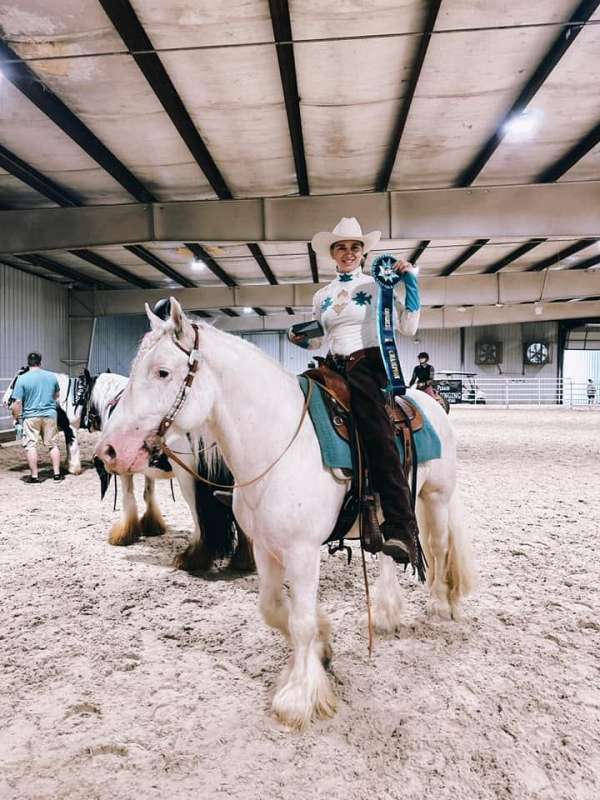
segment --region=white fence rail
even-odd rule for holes
[[[454,384],[451,400],[466,405],[480,405],[501,406],[506,408],[521,406],[593,407],[600,408],[600,398],[594,384],[589,384],[587,380],[575,379],[563,379],[504,377],[491,378],[477,375],[462,380],[460,389]],[[445,393],[445,385],[441,381],[440,390]],[[590,386],[594,388],[595,393],[591,394]],[[450,383],[457,384],[456,380]]]

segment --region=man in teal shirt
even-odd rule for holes
[[[28,355],[29,370],[17,378],[12,394],[14,401],[11,407],[12,414],[17,422],[22,420],[23,430],[22,439],[31,473],[28,483],[40,483],[38,476],[38,468],[37,443],[41,441],[49,450],[55,481],[63,479],[60,473],[60,452],[58,446],[56,402],[59,394],[59,385],[55,374],[41,368],[42,356],[38,353],[33,352]]]

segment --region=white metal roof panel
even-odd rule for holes
[[[296,178],[282,89],[275,48],[253,46],[222,51],[201,51],[162,54],[161,59],[189,113],[234,196],[241,197],[284,195],[297,192]]]
[[[0,143],[21,159],[57,183],[79,194],[90,204],[118,203],[131,202],[131,196],[88,155],[6,80],[0,80]],[[35,205],[40,204],[39,195]]]
[[[556,35],[556,28],[550,27],[501,30],[471,30],[433,35],[410,112],[391,182],[392,189],[452,185],[462,169],[468,165],[477,150],[494,131],[499,121],[515,100],[524,83],[540,61]],[[459,27],[465,23],[465,3],[445,4],[444,27]],[[543,11],[550,20],[560,14],[567,18],[576,4],[563,0],[546,0]],[[489,24],[489,3],[471,4],[469,27],[474,28],[481,24]],[[503,3],[505,13],[502,25],[511,24],[511,11],[523,22],[530,4]],[[539,21],[540,5],[536,2],[532,19]],[[436,30],[441,27],[442,20],[438,20]]]
[[[508,134],[485,167],[475,183],[479,185],[533,182],[541,171],[556,161],[574,145],[585,136],[598,121],[598,105],[589,101],[597,95],[600,82],[600,25],[590,25],[580,32],[574,44],[569,48],[529,105],[526,112],[531,120],[532,128],[530,133]],[[597,176],[598,172],[587,172],[582,163],[564,175],[564,179],[573,180],[575,174],[580,179],[593,175]]]

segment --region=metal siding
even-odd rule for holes
[[[131,363],[137,352],[140,340],[149,330],[148,320],[145,315],[128,316],[100,317],[97,320],[89,367],[91,374],[97,374],[108,370],[125,375],[129,374]]]
[[[414,367],[418,360],[418,353],[424,351],[429,354],[431,364],[438,370],[460,370],[460,329],[428,329],[419,330],[414,338],[400,337],[398,342],[400,359],[405,380],[409,382]]]
[[[596,351],[565,350],[564,375],[565,380],[586,380],[591,377],[597,388],[600,389],[600,351]],[[600,397],[596,398],[600,401]]]
[[[242,338],[249,341],[276,361],[280,361],[280,334],[276,332],[272,333],[243,334]]]
[[[465,329],[465,361],[464,370],[478,373],[491,377],[502,375],[524,375],[528,377],[540,377],[549,378],[556,377],[558,373],[558,323],[551,321],[540,321],[540,322],[506,325],[479,326]],[[476,365],[475,360],[475,342],[486,339],[503,343],[503,363],[497,366]],[[550,346],[550,363],[540,367],[523,365],[523,346],[526,342],[539,341],[547,341]]]
[[[27,354],[32,351],[39,351],[43,357],[42,367],[57,372],[68,372],[68,367],[60,360],[69,358],[68,341],[68,294],[67,289],[49,281],[0,265],[0,394],[4,392],[15,373],[26,361]],[[0,431],[11,427],[9,416],[4,409],[0,409]]]

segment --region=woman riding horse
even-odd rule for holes
[[[382,530],[384,540],[382,551],[399,562],[416,566],[418,547],[418,529],[408,484],[396,444],[394,431],[386,410],[384,391],[388,381],[378,342],[377,298],[378,288],[373,277],[363,272],[364,257],[379,241],[382,232],[376,231],[364,235],[356,218],[342,218],[332,232],[319,232],[312,238],[312,246],[317,255],[335,260],[337,275],[329,285],[316,292],[313,301],[313,317],[322,324],[329,346],[327,364],[345,376],[350,387],[352,412],[367,459],[372,486],[379,494],[385,520]],[[420,305],[416,270],[409,262],[399,259],[393,267],[403,278],[405,290],[400,296],[395,295],[396,325],[401,334],[412,337],[416,332],[420,314]],[[322,345],[322,338],[309,338],[304,334],[296,335],[291,328],[287,335],[293,343],[308,349],[319,349]]]

